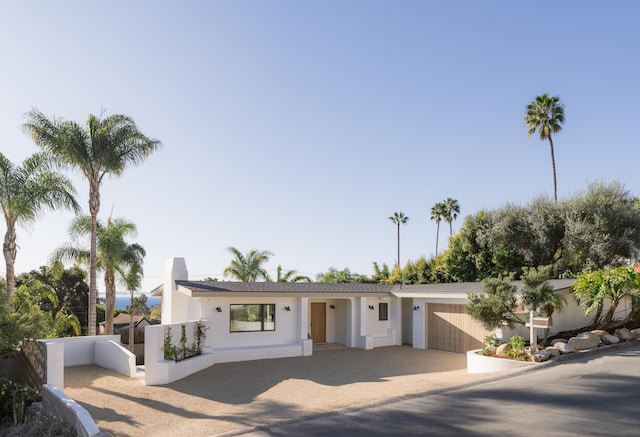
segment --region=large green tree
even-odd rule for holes
[[[96,268],[104,273],[106,314],[105,334],[113,334],[113,322],[115,311],[115,305],[116,285],[117,281],[127,284],[127,275],[130,269],[137,264],[142,264],[142,260],[146,254],[143,247],[135,243],[129,243],[126,239],[136,237],[137,230],[134,223],[124,219],[113,219],[109,218],[105,226],[100,222],[96,223],[97,246],[96,244]],[[82,216],[76,218],[69,227],[69,234],[73,241],[57,249],[52,256],[53,260],[59,261],[69,259],[85,264],[89,263],[91,258],[90,252],[78,242],[90,234],[93,226],[91,217]]]
[[[75,329],[72,316],[76,318],[82,328],[86,330],[88,321],[88,285],[86,281],[86,272],[76,265],[66,270],[61,263],[54,263],[50,266],[42,266],[38,269],[16,276],[16,286],[33,284],[37,281],[51,288],[52,293],[43,296],[39,303],[42,311],[51,314],[51,318],[56,324],[56,329],[60,332],[60,336],[75,334]],[[69,330],[64,327],[66,322],[70,323]]]
[[[23,128],[37,145],[54,156],[58,165],[79,170],[89,182],[89,211],[91,219],[89,277],[89,335],[96,334],[96,312],[97,290],[96,276],[97,216],[100,209],[100,187],[106,175],[118,177],[130,166],[140,164],[154,151],[160,147],[160,141],[148,137],[139,131],[133,119],[125,115],[117,114],[105,117],[90,115],[84,125],[56,118],[50,119],[34,108],[27,114]]]
[[[223,273],[225,277],[231,277],[239,281],[246,282],[255,282],[260,279],[267,281],[272,281],[263,264],[269,261],[269,257],[273,255],[270,251],[252,249],[245,255],[236,248],[232,246],[227,249],[234,257],[229,265],[224,269]]]
[[[401,267],[400,258],[400,228],[401,224],[406,224],[410,218],[404,214],[405,213],[401,212],[394,212],[394,214],[387,218],[391,221],[397,226],[397,266]]]
[[[20,166],[15,165],[0,152],[0,206],[3,212],[6,228],[3,246],[3,250],[6,266],[7,298],[10,298],[15,286],[15,272],[14,268],[18,249],[16,229],[17,224],[27,225],[32,223],[47,209],[69,208],[77,212],[80,209],[74,197],[75,191],[70,180],[64,176],[52,170],[50,158],[43,153],[37,153],[25,159]]]
[[[564,112],[564,105],[560,103],[559,95],[552,97],[547,93],[538,96],[530,103],[526,107],[524,122],[528,130],[528,136],[533,135],[537,131],[541,141],[548,140],[550,147],[550,152],[552,165],[554,189],[554,201],[557,202],[557,186],[556,169],[554,147],[552,135],[556,134],[561,131],[565,119]]]

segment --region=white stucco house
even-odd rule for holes
[[[312,355],[314,344],[333,343],[353,348],[370,349],[384,346],[408,344],[421,349],[434,349],[463,353],[483,346],[484,337],[493,333],[485,329],[465,312],[469,293],[483,292],[483,283],[461,283],[414,285],[296,283],[261,282],[190,281],[184,257],[167,260],[163,285],[154,290],[154,295],[162,295],[162,325],[205,319],[211,328],[207,334],[207,346],[213,351],[216,363],[257,359]],[[554,318],[554,332],[586,325],[589,320],[573,300],[570,287],[572,280],[551,280],[551,284],[557,293],[567,295],[567,307]]]

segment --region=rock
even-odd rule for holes
[[[622,341],[628,341],[635,340],[636,338],[636,334],[635,334],[628,329],[626,328],[620,328],[615,330],[614,335]]]
[[[555,345],[555,344],[560,342],[565,343],[569,342],[568,341],[568,339],[555,339],[550,342],[551,346]]]
[[[576,349],[571,346],[570,344],[563,342],[558,342],[553,345],[554,348],[559,350],[561,354],[566,354],[576,352]]]
[[[640,338],[640,328],[637,328],[630,331],[636,335],[636,338]]]
[[[596,347],[600,344],[601,340],[599,335],[589,332],[585,332],[569,339],[568,344],[577,350],[582,350],[591,349]]]
[[[560,350],[552,346],[550,346],[545,349],[546,350],[548,350],[550,354],[551,357],[555,357],[560,355]]]
[[[605,334],[605,335],[601,337],[602,343],[606,345],[615,344],[619,342],[620,342],[620,340],[617,336],[609,334]]]
[[[538,351],[532,355],[532,360],[535,362],[543,362],[549,359],[552,353],[547,350],[548,349],[544,349]]]
[[[496,355],[500,357],[506,357],[506,352],[512,349],[511,345],[508,344],[508,343],[504,343],[497,347],[496,351]]]
[[[604,330],[599,330],[593,330],[590,332],[599,335],[601,338],[601,340],[604,336],[609,334],[608,332]]]

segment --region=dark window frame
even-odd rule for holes
[[[271,332],[276,331],[276,317],[275,304],[266,303],[252,303],[250,304],[230,304],[230,318],[229,333],[255,332]],[[259,329],[238,329],[238,325],[236,325],[234,330],[234,322],[259,322]],[[249,320],[241,320],[233,317],[240,311],[246,311],[249,313],[247,319]],[[252,312],[250,307],[259,307],[257,312]],[[251,316],[255,317],[255,320],[250,320]],[[271,320],[266,319],[271,314]]]
[[[388,303],[382,302],[378,304],[379,314],[379,321],[387,321],[388,319]]]

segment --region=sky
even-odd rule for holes
[[[637,1],[540,1],[535,3],[495,1],[244,1],[20,1],[0,0],[0,151],[16,164],[39,150],[21,128],[25,114],[34,107],[48,116],[84,123],[90,114],[124,114],[134,119],[141,132],[162,142],[162,148],[140,165],[102,183],[99,219],[126,218],[138,226],[135,242],[145,247],[143,293],[161,284],[167,259],[184,256],[191,279],[222,278],[232,256],[226,248],[269,250],[273,255],[265,267],[274,278],[277,266],[313,277],[333,267],[371,276],[374,262],[394,266],[397,254],[396,226],[387,218],[398,210],[410,217],[401,230],[401,263],[435,255],[437,228],[429,213],[434,204],[450,197],[458,200],[462,212],[452,225],[457,232],[467,215],[513,203],[525,204],[537,196],[554,196],[549,144],[528,136],[523,120],[526,105],[544,92],[561,97],[567,120],[554,140],[559,199],[573,196],[594,182],[620,181],[633,195],[640,195],[638,136],[640,5]],[[53,250],[71,240],[67,232],[72,212],[48,212],[36,222],[18,229],[17,274],[46,265]],[[76,187],[79,203],[88,214],[88,183],[77,173],[67,172]],[[448,224],[440,225],[439,251],[446,247],[449,235]]]

